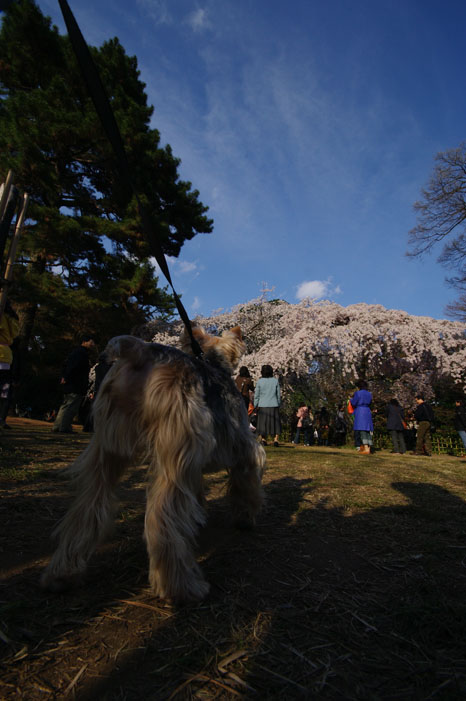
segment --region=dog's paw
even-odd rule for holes
[[[42,576],[40,582],[41,589],[57,594],[65,592],[76,586],[77,580],[76,576],[57,576],[45,571]]]
[[[245,511],[241,511],[233,515],[233,526],[237,529],[243,531],[250,531],[254,529],[255,525],[255,518]]]
[[[179,592],[171,597],[170,601],[177,605],[190,604],[197,603],[205,599],[208,595],[210,591],[210,586],[208,582],[204,580],[201,581],[191,582],[189,587]]]
[[[200,601],[206,598],[210,591],[210,586],[208,582],[204,579],[194,582],[195,586],[192,587],[188,593],[189,599],[187,600],[196,601]]]
[[[157,571],[150,578],[151,588],[156,596],[166,601],[176,604],[192,603],[201,601],[209,595],[210,585],[203,577],[197,576],[192,572],[186,580],[179,580],[175,582],[164,582]]]
[[[253,530],[255,526],[255,522],[254,520],[247,517],[245,517],[241,518],[235,519],[234,524],[235,528],[242,531],[251,531]]]

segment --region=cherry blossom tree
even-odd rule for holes
[[[295,305],[281,300],[270,300],[264,296],[237,306],[226,312],[220,311],[209,317],[199,317],[194,320],[211,333],[219,333],[236,325],[241,325],[247,350],[241,362],[248,367],[253,377],[259,378],[262,364],[270,364],[282,381],[286,402],[294,407],[298,399],[306,398],[315,406],[319,403],[335,406],[351,393],[358,377],[368,381],[376,402],[385,402],[394,396],[406,407],[413,406],[416,393],[422,392],[428,400],[435,397],[436,388],[450,387],[461,393],[466,389],[466,337],[464,323],[410,315],[406,312],[362,303],[344,307],[333,302],[307,299]],[[157,342],[176,346],[181,329],[181,321],[170,325],[149,324],[145,331]]]

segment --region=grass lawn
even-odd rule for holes
[[[384,450],[366,458],[349,448],[267,447],[268,468],[263,480],[267,503],[254,532],[242,533],[231,528],[225,494],[226,473],[206,474],[209,520],[199,539],[199,559],[212,590],[203,603],[177,608],[153,598],[147,586],[147,562],[143,540],[145,469],[136,465],[122,483],[115,531],[94,557],[84,584],[70,593],[53,596],[38,588],[39,575],[51,552],[50,533],[70,502],[69,482],[61,470],[88,443],[88,435],[56,436],[47,424],[23,420],[0,434],[0,557],[3,565],[0,586],[0,699],[154,700],[165,699],[458,699],[466,697],[466,459],[447,456],[421,457],[393,455]]]

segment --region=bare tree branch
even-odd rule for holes
[[[422,199],[414,203],[414,208],[417,213],[418,223],[409,233],[407,256],[418,257],[430,252],[439,242],[443,242],[443,247],[438,258],[438,262],[455,273],[447,279],[448,284],[460,291],[466,289],[466,140],[457,148],[437,154],[434,170],[427,187],[422,190]],[[466,295],[462,292],[458,300],[448,305],[445,310],[448,316],[461,320],[466,320]]]
[[[466,254],[463,231],[466,232],[466,142],[462,142],[458,148],[439,153],[436,157],[436,164],[428,186],[422,190],[422,199],[413,204],[418,216],[418,223],[409,233],[408,245],[409,249],[407,255],[415,257],[428,252],[439,242],[447,237],[460,227],[460,235],[445,245],[439,259],[442,264],[450,266],[456,264],[458,253],[463,247],[462,260]],[[459,247],[455,246],[459,241]]]

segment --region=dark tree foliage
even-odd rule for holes
[[[59,376],[62,359],[81,332],[92,331],[101,349],[110,336],[127,332],[155,317],[170,318],[174,312],[173,300],[166,288],[159,288],[147,242],[143,236],[136,201],[118,180],[115,159],[81,77],[68,37],[61,35],[32,0],[20,0],[9,5],[3,17],[0,33],[0,182],[12,168],[16,186],[30,195],[27,223],[21,242],[10,299],[19,311],[22,324],[22,348],[29,351],[23,365],[28,387],[42,383],[44,377]],[[145,86],[140,80],[136,57],[128,57],[116,37],[99,48],[91,48],[123,138],[134,180],[134,187],[149,214],[151,225],[166,255],[177,256],[184,242],[197,234],[212,232],[212,222],[191,183],[178,179],[179,159],[175,158],[169,145],[161,148],[159,132],[149,126],[153,108],[147,105]]]

